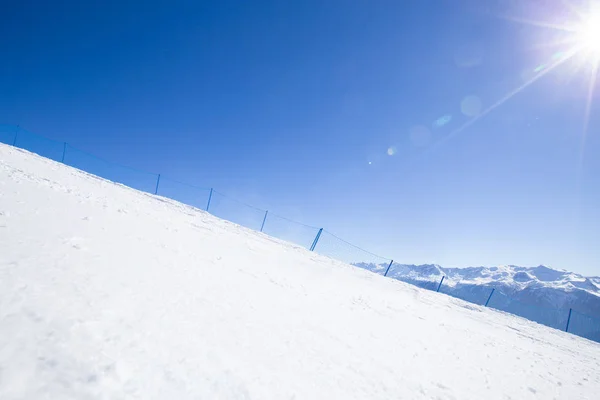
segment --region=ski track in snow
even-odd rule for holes
[[[133,190],[0,143],[0,399],[520,399],[596,399],[600,390],[600,344],[519,318],[376,275],[239,226],[177,202]]]

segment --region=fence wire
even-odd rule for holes
[[[269,212],[264,220],[264,224],[262,232],[269,235],[285,241],[297,244],[308,249],[310,247],[319,231],[319,228],[304,224]]]
[[[414,271],[414,267],[393,262],[387,275],[390,278],[396,279],[411,284],[420,288],[435,291],[438,289],[442,276],[434,266],[424,267],[418,272]]]
[[[566,330],[567,321],[569,314],[569,309],[552,308],[529,304],[517,300],[497,290],[496,290],[488,305],[490,307],[502,311],[518,315],[533,321],[561,330]]]
[[[56,161],[62,161],[65,147],[65,144],[28,131],[18,127],[14,132],[13,143],[14,146],[25,149],[31,152]]]
[[[210,213],[218,217],[255,230],[259,230],[266,211],[255,207],[227,196],[213,189],[210,198],[210,203],[208,210]]]
[[[375,254],[363,249],[344,240],[327,231],[323,230],[318,242],[315,247],[315,251],[320,254],[343,261],[343,262],[357,266],[374,272],[383,274],[392,260]]]
[[[485,304],[491,292],[492,288],[485,286],[472,283],[459,281],[449,278],[445,278],[440,288],[439,292],[476,304],[481,305]]]
[[[158,175],[153,173],[143,171],[123,165],[111,162],[84,151],[80,150],[67,144],[65,154],[64,163],[79,169],[104,178],[110,181],[118,183],[143,191],[150,193],[155,193]]]
[[[7,125],[3,124],[0,124],[0,142],[6,144],[11,144],[12,146],[14,139],[16,130],[17,130],[16,126]]]
[[[597,342],[600,342],[600,319],[579,312],[573,309],[571,316],[568,332],[578,335]]]
[[[199,209],[206,210],[211,189],[197,186],[177,181],[161,175],[159,183],[155,194],[165,197],[193,206]]]

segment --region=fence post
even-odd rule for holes
[[[493,288],[486,302],[485,303],[485,307],[487,307],[491,298],[492,298],[492,296],[495,290],[495,288]]]
[[[158,193],[159,184],[161,175],[159,174],[158,174],[156,186],[155,191],[155,195],[159,194]]]
[[[323,230],[321,227],[317,234],[310,248],[310,251],[314,251],[315,248],[317,244]]]
[[[262,223],[260,230],[260,232],[263,232],[263,230],[267,217],[268,213],[268,209],[266,212],[265,210],[265,213]]]
[[[208,213],[210,205],[213,192],[213,187],[212,189],[211,187],[210,192],[207,205],[206,210]]]
[[[437,288],[436,292],[440,292],[439,291],[445,278],[445,277],[444,275],[441,279],[441,280]]]
[[[13,147],[16,147],[17,138],[19,129],[20,126],[18,124],[15,131],[15,135],[13,141]]]
[[[568,318],[566,326],[565,332],[568,332],[569,327],[570,323],[571,316],[572,312],[572,308],[570,308],[569,311]]]
[[[67,144],[65,141],[63,144],[63,151],[61,161],[61,163],[64,163],[66,152]]]
[[[392,266],[393,262],[393,260],[391,260],[384,274],[384,277],[387,276],[387,275],[389,271],[391,266]]]

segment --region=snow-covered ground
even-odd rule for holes
[[[597,399],[600,391],[600,344],[519,318],[373,274],[218,219],[206,213],[181,204],[116,185],[46,159],[0,144],[0,399],[476,399]]]

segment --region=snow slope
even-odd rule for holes
[[[219,219],[188,206],[123,187],[14,148],[0,144],[0,399],[497,399],[596,399],[600,388],[600,345],[582,338],[377,275],[310,252]]]

